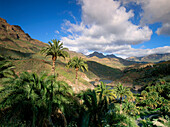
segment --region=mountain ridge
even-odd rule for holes
[[[107,55],[103,55],[103,53],[100,53],[96,51],[94,51],[94,52],[88,55],[87,56],[87,57],[91,57],[95,56],[99,58],[119,58],[113,54]]]
[[[146,55],[148,56],[136,57],[130,57],[125,59],[131,61],[144,62],[155,62],[166,61],[170,60],[170,53],[161,53],[163,54],[159,53],[155,53],[157,54]]]
[[[47,44],[44,43],[38,40],[31,38],[29,34],[24,32],[22,28],[20,26],[16,25],[12,25],[8,24],[6,20],[0,17],[0,47],[13,50],[19,51],[25,53],[37,53],[35,52],[40,51],[41,48],[47,45]]]

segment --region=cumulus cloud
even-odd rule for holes
[[[169,28],[170,22],[170,0],[121,0],[121,2],[125,5],[126,5],[131,2],[136,2],[134,3],[140,4],[143,10],[143,13],[141,13],[141,22],[142,26],[144,24],[149,24],[160,23],[158,22],[162,23],[162,28],[159,28],[157,32],[160,36],[160,34],[170,35],[170,30],[168,30],[170,27]]]
[[[163,25],[161,28],[157,28],[159,29],[155,32],[159,35],[162,34],[170,36],[170,24],[168,23],[164,24]]]
[[[139,44],[145,41],[149,41],[152,34],[152,30],[150,30],[148,26],[145,26],[141,27],[132,23],[130,19],[134,17],[134,14],[132,10],[131,10],[127,12],[125,7],[121,6],[121,4],[119,1],[107,0],[81,0],[80,2],[82,9],[82,21],[79,23],[72,23],[69,21],[65,21],[64,25],[62,29],[68,32],[69,36],[61,38],[65,45],[66,46],[72,50],[79,52],[85,53],[86,54],[90,52],[91,51],[99,51],[105,53],[114,53],[120,50],[126,50],[130,49],[131,45]]]

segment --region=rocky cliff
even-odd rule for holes
[[[28,33],[25,33],[20,26],[16,25],[12,25],[8,24],[6,20],[2,18],[0,18],[0,45],[1,49],[2,47],[4,48],[13,50],[18,51],[25,53],[34,53],[38,51],[43,47],[47,45],[46,44],[38,40],[34,39],[31,38]]]

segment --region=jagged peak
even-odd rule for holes
[[[0,22],[2,22],[6,23],[8,22],[4,19],[0,17]]]

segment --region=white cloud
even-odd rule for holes
[[[162,28],[161,28],[156,32],[160,35],[161,34],[170,35],[169,25],[167,24],[170,24],[170,0],[122,0],[120,1],[124,3],[124,5],[126,5],[131,2],[136,2],[134,3],[140,4],[143,10],[143,13],[141,13],[141,22],[142,26],[144,24],[149,24],[160,23],[158,22],[162,23]]]
[[[128,13],[125,8],[126,7],[121,6],[120,2],[119,1],[107,0],[81,0],[80,3],[82,7],[82,21],[79,23],[72,23],[69,21],[65,21],[64,25],[62,29],[70,33],[70,35],[66,37],[62,37],[61,40],[65,43],[63,44],[72,50],[79,52],[86,53],[87,53],[91,51],[99,51],[105,53],[114,53],[120,50],[124,51],[130,49],[131,45],[142,43],[142,42],[150,40],[150,38],[152,34],[152,30],[151,30],[146,26],[141,27],[132,23],[128,20],[134,16],[133,10],[132,12],[131,9]]]

